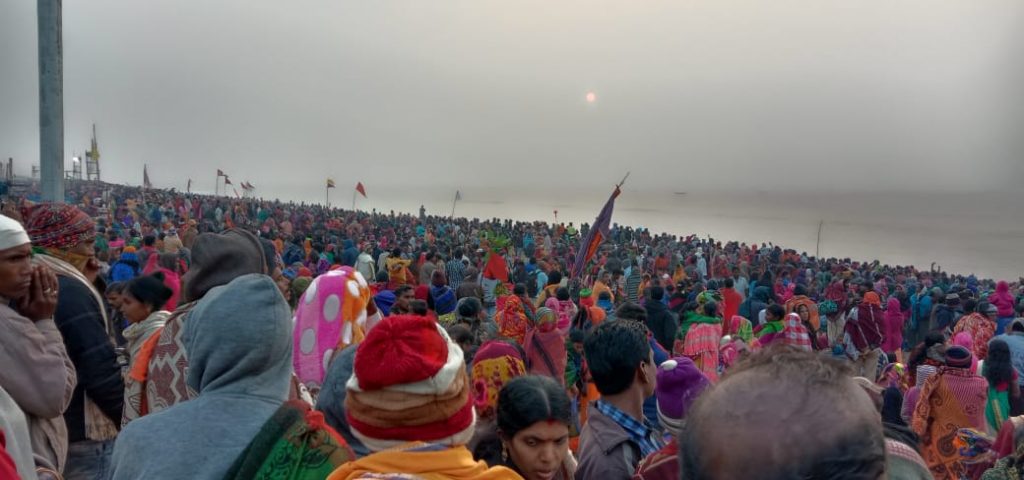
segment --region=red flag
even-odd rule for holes
[[[146,188],[152,188],[152,185],[148,175],[148,167],[144,165],[144,181],[143,186]]]
[[[220,177],[226,177],[226,176],[222,170],[218,169],[217,172],[217,176]]]
[[[356,186],[356,190],[365,198],[367,198],[367,195],[364,187],[362,183],[358,182]]]
[[[227,175],[224,175],[225,181],[224,179],[225,185],[233,185],[233,183],[232,183]]]

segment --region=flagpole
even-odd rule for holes
[[[623,185],[630,175],[632,173],[629,171],[627,171],[627,173],[623,178],[616,186],[616,188],[620,188]]]
[[[218,174],[215,181],[215,196],[219,196],[219,181],[220,175]]]
[[[822,230],[824,222],[822,218],[822,220],[820,220],[817,232],[816,250],[815,259],[820,258],[820,245]]]
[[[453,205],[452,209],[451,218],[454,218],[454,216],[457,200],[458,202],[459,192],[457,191],[455,196],[453,200]]]
[[[354,188],[353,192],[352,205],[352,211],[355,211],[356,194],[357,192]]]
[[[143,198],[143,205],[147,207],[146,196],[146,192],[147,188],[146,181],[148,178],[148,165],[144,163],[144,178],[145,176],[144,181],[142,194]]]
[[[330,186],[328,185],[325,190],[325,203],[327,208],[330,208],[329,198]]]

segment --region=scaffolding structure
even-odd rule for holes
[[[98,145],[96,133],[96,125],[93,123],[92,136],[90,147],[85,153],[86,173],[86,179],[92,181],[100,181],[100,169],[99,162],[100,154],[98,149]],[[81,178],[80,173],[78,178]]]

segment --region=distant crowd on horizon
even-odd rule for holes
[[[603,241],[588,246],[592,226],[475,219],[354,211],[258,199],[215,197],[90,182],[70,182],[65,205],[8,198],[0,214],[0,339],[0,478],[43,479],[229,478],[362,479],[607,479],[788,478],[1024,479],[1024,405],[1019,386],[1024,370],[1024,278],[999,280],[847,259],[821,259],[778,246],[681,237],[611,224]]]

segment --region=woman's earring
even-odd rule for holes
[[[507,464],[508,458],[507,444],[503,442],[502,445],[502,451],[501,455],[502,457],[502,461]]]

